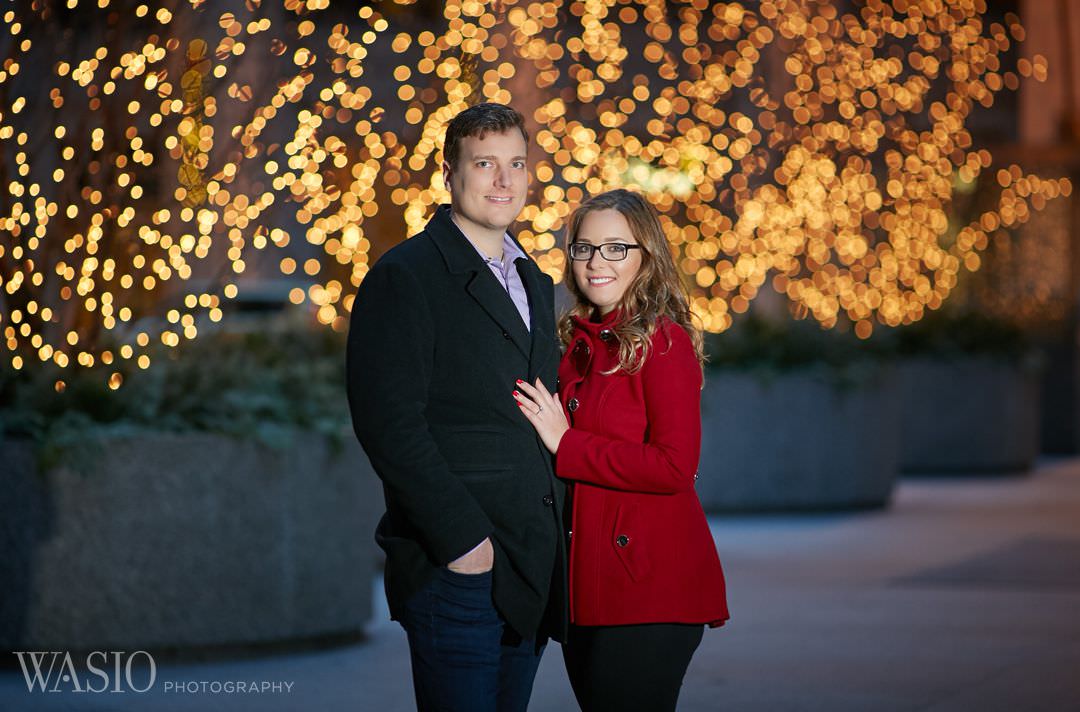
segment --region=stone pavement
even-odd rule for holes
[[[681,711],[796,712],[987,712],[1080,711],[1080,459],[1046,461],[1029,477],[904,479],[888,510],[846,514],[715,517],[710,519],[727,576],[732,619],[724,628],[708,631],[689,671],[680,703]],[[0,710],[167,710],[171,711],[310,710],[400,712],[413,709],[405,637],[380,608],[364,642],[328,649],[208,663],[159,662],[155,686],[147,693],[29,693],[18,668],[0,668]],[[530,712],[576,710],[563,672],[559,646],[549,646],[538,677]],[[165,683],[291,682],[290,692],[164,692]]]

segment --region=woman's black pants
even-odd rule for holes
[[[617,626],[571,626],[568,639],[563,648],[564,658],[571,685],[583,712],[671,712],[675,710],[682,681],[690,661],[703,636],[703,624],[642,624]]]

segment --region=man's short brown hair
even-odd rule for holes
[[[447,125],[444,147],[444,160],[451,168],[455,167],[460,151],[460,140],[472,136],[482,138],[489,133],[503,133],[515,128],[521,131],[523,137],[528,143],[528,135],[523,116],[511,107],[501,104],[488,102],[472,106],[457,114]]]

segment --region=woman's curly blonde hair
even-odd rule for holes
[[[612,372],[620,370],[630,373],[638,372],[648,357],[652,338],[663,317],[667,317],[684,328],[691,338],[699,363],[704,363],[702,331],[694,325],[687,290],[679,275],[657,213],[650,203],[639,193],[623,189],[615,189],[589,197],[575,210],[570,219],[566,237],[566,251],[577,240],[584,218],[593,211],[615,210],[625,218],[642,252],[641,267],[616,308],[621,310],[621,318],[612,327],[619,346],[619,362]],[[564,346],[568,345],[574,330],[573,317],[589,319],[596,308],[583,295],[570,269],[566,284],[576,303],[558,321],[558,334]]]

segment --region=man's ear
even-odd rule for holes
[[[443,161],[442,166],[442,175],[445,189],[451,193],[450,178],[452,170],[450,165],[447,161]]]

